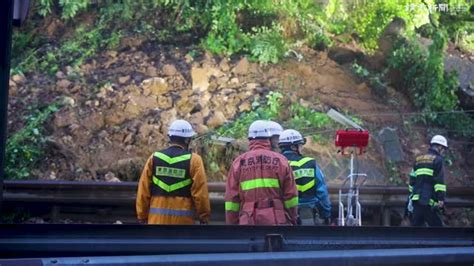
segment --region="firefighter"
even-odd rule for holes
[[[208,192],[207,179],[202,159],[198,154],[192,153],[188,150],[191,139],[195,134],[191,124],[184,120],[177,120],[172,122],[169,128],[168,133],[170,143],[169,147],[163,150],[156,152],[149,157],[143,170],[139,182],[136,203],[137,216],[140,223],[157,224],[194,224],[194,218],[196,215],[201,224],[208,224],[210,216],[210,206]]]
[[[234,161],[229,171],[226,186],[225,198],[226,224],[255,225],[295,225],[297,220],[297,215],[298,195],[294,178],[287,159],[279,153],[271,151],[270,134],[267,128],[267,121],[257,120],[250,125],[248,134],[250,150],[237,157]]]
[[[411,224],[414,226],[422,226],[426,223],[430,226],[443,226],[442,220],[439,212],[444,208],[444,200],[446,192],[446,186],[444,182],[443,159],[442,155],[444,154],[448,147],[446,138],[440,135],[435,135],[430,142],[430,148],[426,154],[416,157],[416,161],[413,169],[414,173],[410,175],[410,183],[409,188],[411,196],[408,206],[412,205],[413,211],[411,218]]]
[[[299,194],[299,200],[298,211],[299,216],[298,223],[302,225],[311,225],[320,224],[318,216],[323,219],[325,224],[329,225],[331,222],[331,204],[329,198],[327,187],[325,183],[324,176],[315,159],[314,158],[306,157],[301,154],[301,148],[307,142],[298,131],[291,129],[287,129],[281,133],[279,141],[280,149],[282,153],[289,161],[296,180],[296,184]]]
[[[272,150],[274,151],[278,151],[278,150],[279,144],[278,146],[279,141],[279,137],[281,133],[283,130],[282,126],[278,123],[273,121],[267,121],[268,130],[270,131],[271,138],[270,138]]]

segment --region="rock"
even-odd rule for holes
[[[186,98],[181,98],[176,104],[175,109],[177,109],[178,114],[183,117],[190,113],[195,107],[197,103],[192,97],[184,97]]]
[[[191,71],[192,82],[192,86],[193,90],[201,91],[205,91],[207,90],[209,85],[208,78],[208,74],[206,70],[202,68],[193,67]]]
[[[71,97],[66,96],[62,98],[61,103],[66,106],[69,106],[74,107],[76,104],[75,100]]]
[[[380,131],[378,136],[383,146],[384,156],[390,161],[395,162],[399,162],[404,160],[404,155],[400,141],[395,128],[385,127]]]
[[[230,82],[232,84],[238,84],[239,83],[239,79],[236,77],[235,77],[231,79]]]
[[[230,67],[227,59],[225,58],[223,58],[220,63],[219,66],[222,71],[226,72],[230,70]]]
[[[136,180],[140,177],[141,171],[145,162],[143,158],[139,157],[130,157],[132,158],[127,158],[118,160],[111,168],[110,171],[113,171],[118,178],[125,181],[132,181]]]
[[[125,76],[123,76],[118,78],[119,85],[120,84],[124,84],[128,82],[131,78],[131,76],[129,75]]]
[[[166,82],[163,78],[158,78],[154,77],[156,78],[147,79],[142,82],[142,86],[144,91],[144,95],[148,96],[149,95],[158,95],[158,96],[166,93],[170,90],[167,83]]]
[[[243,102],[243,103],[239,105],[239,112],[244,112],[251,111],[252,107],[250,102],[246,101]]]
[[[385,27],[384,31],[378,40],[378,49],[384,56],[386,58],[388,57],[393,49],[393,45],[397,42],[398,39],[403,37],[403,34],[406,28],[406,22],[402,18],[398,17],[394,17],[392,21]]]
[[[105,174],[104,178],[106,182],[121,182],[121,180],[115,176],[115,174],[109,171]]]
[[[164,65],[162,69],[163,73],[167,76],[172,76],[176,75],[177,71],[174,65],[170,64],[165,64],[167,65]]]
[[[142,108],[140,105],[133,101],[129,101],[126,106],[124,110],[124,112],[130,115],[132,116],[130,117],[136,117],[141,113],[142,109]]]
[[[106,125],[110,126],[119,125],[123,123],[127,118],[127,116],[122,112],[117,112],[117,110],[108,110],[105,116],[105,121]]]
[[[461,90],[458,90],[458,95],[460,102],[461,107],[466,110],[470,110],[474,109],[474,65],[471,61],[467,59],[463,59],[457,56],[453,55],[446,56],[444,61],[445,65],[445,71],[450,72],[455,70],[458,76],[459,84]]]
[[[81,125],[88,129],[88,130],[93,131],[97,130],[102,128],[105,124],[104,116],[99,112],[94,112],[92,113],[83,119],[81,119]]]
[[[62,79],[66,78],[66,76],[62,71],[58,71],[55,75],[57,79]]]
[[[124,144],[127,145],[132,145],[134,141],[133,135],[134,134],[130,133],[128,134],[127,134],[123,141]]]
[[[78,123],[77,117],[76,116],[74,112],[70,111],[61,110],[61,111],[55,113],[55,117],[53,122],[55,126],[55,127],[60,128],[71,125],[72,124]]]
[[[58,88],[59,89],[64,90],[68,88],[72,83],[68,80],[66,79],[63,79],[59,80],[56,84],[56,85]]]
[[[201,112],[197,112],[197,113],[192,114],[190,120],[189,118],[189,122],[193,125],[193,127],[204,124],[204,117],[202,113]]]
[[[142,124],[139,129],[138,132],[141,138],[145,139],[146,138],[151,135],[151,134],[155,129],[153,125],[147,124]]]
[[[172,123],[171,122],[177,119],[177,113],[175,108],[174,108],[167,111],[164,111],[160,114],[161,118],[160,120],[162,124],[161,127],[161,132],[165,134],[167,134],[168,130],[168,126]]]
[[[247,83],[246,85],[246,89],[249,90],[253,91],[254,90],[261,85],[258,83]]]
[[[222,112],[218,111],[217,110],[207,122],[207,126],[211,128],[216,128],[224,124],[227,120]]]
[[[239,75],[245,75],[248,73],[249,69],[249,62],[246,57],[243,57],[232,70],[233,73]]]
[[[12,79],[16,84],[21,85],[25,83],[26,83],[27,80],[25,76],[24,75],[16,74],[17,75],[13,75]]]
[[[362,59],[364,55],[363,54],[362,52],[352,50],[348,48],[335,46],[333,46],[329,49],[328,56],[328,57],[340,64],[352,63],[356,60],[358,60]]]
[[[109,137],[109,134],[106,130],[102,130],[98,135],[99,138],[104,139]]]
[[[202,124],[197,124],[199,125],[194,126],[195,131],[199,134],[203,134],[209,131],[209,129],[206,125]]]
[[[210,109],[208,105],[205,105],[203,109],[202,109],[200,113],[204,116],[202,117],[206,117],[209,116],[210,112]]]
[[[158,108],[164,110],[168,109],[172,107],[172,102],[173,104],[171,97],[165,96],[158,96],[157,105]]]
[[[158,71],[156,67],[152,66],[149,66],[148,68],[147,66],[146,73],[149,77],[150,76],[154,77],[158,75]]]
[[[188,64],[194,61],[194,59],[189,53],[187,54],[186,54],[184,58],[186,63],[188,63]]]
[[[114,50],[110,50],[106,52],[106,55],[112,58],[116,58],[118,54],[118,52]]]

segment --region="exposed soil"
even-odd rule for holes
[[[386,95],[378,94],[365,82],[354,75],[347,64],[342,66],[329,58],[327,52],[318,52],[305,47],[298,51],[303,57],[302,61],[290,58],[278,65],[261,66],[244,58],[227,59],[201,53],[194,58],[187,53],[196,47],[178,47],[159,45],[132,39],[125,39],[117,51],[104,51],[76,70],[66,66],[52,78],[43,73],[32,73],[21,79],[13,77],[11,81],[11,94],[9,106],[9,134],[22,127],[24,115],[31,112],[28,107],[41,107],[60,100],[64,105],[47,124],[49,138],[47,150],[39,168],[33,172],[33,178],[73,180],[136,180],[145,161],[152,152],[167,146],[166,129],[170,121],[177,118],[189,119],[199,133],[204,134],[236,118],[239,113],[250,110],[253,101],[273,90],[284,92],[286,102],[298,102],[319,111],[326,111],[332,108],[360,117],[371,131],[373,136],[368,152],[360,163],[361,171],[366,171],[370,175],[369,183],[384,184],[389,181],[381,144],[376,137],[380,129],[387,126],[397,128],[406,160],[396,165],[401,175],[396,177],[402,185],[410,169],[414,156],[426,150],[426,129],[414,127],[408,130],[404,124],[406,117],[400,114],[416,111],[403,94],[388,86]],[[332,142],[309,142],[304,149],[307,153],[316,157],[326,173],[329,182],[339,183],[347,173],[348,160],[341,158]],[[462,145],[453,143],[453,153],[459,158],[449,170],[447,184],[470,185],[474,180],[468,180],[468,175],[473,173],[473,167],[466,164],[462,157]],[[232,157],[242,149],[237,149],[232,152],[220,149],[223,154],[219,172],[209,173],[209,179],[214,181],[223,180]],[[288,118],[283,110],[280,119],[284,123]],[[327,132],[329,138],[335,133]]]

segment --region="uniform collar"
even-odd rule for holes
[[[271,143],[269,139],[252,139],[251,141],[250,139],[249,146],[250,150],[260,149],[271,150]]]

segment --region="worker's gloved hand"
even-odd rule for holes
[[[138,223],[141,224],[147,224],[147,219],[138,219]]]

